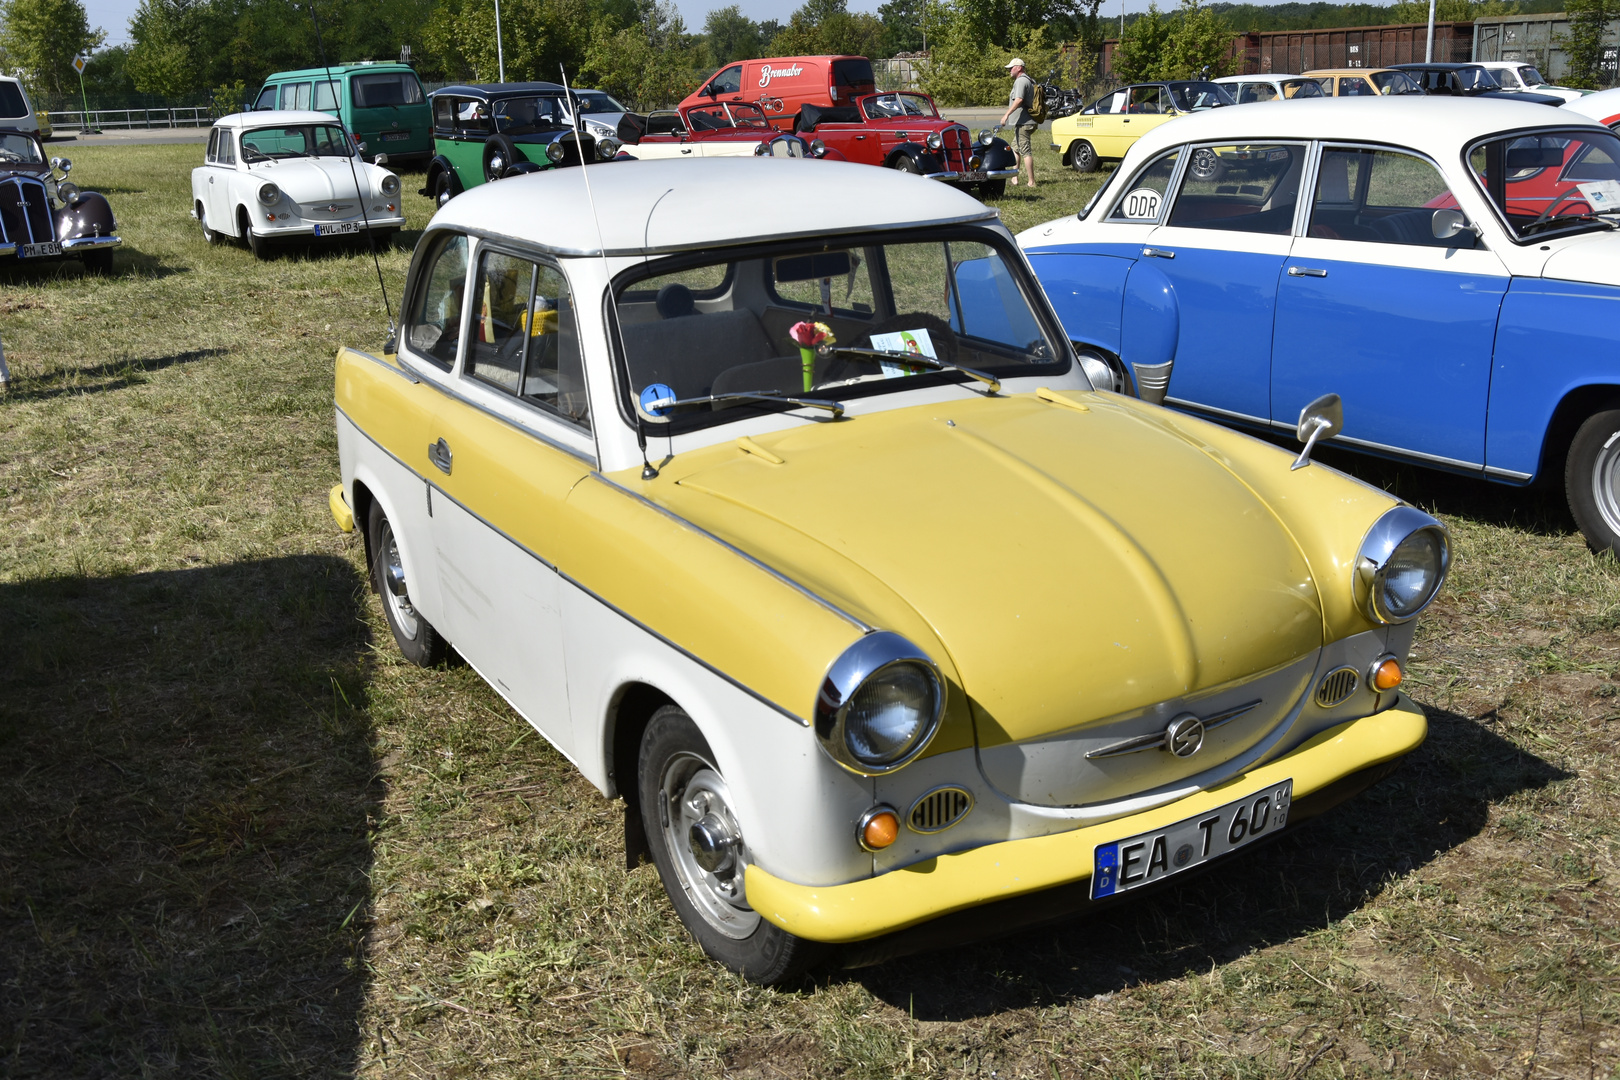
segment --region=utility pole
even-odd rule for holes
[[[1429,0],[1427,34],[1425,58],[1425,63],[1430,63],[1433,59],[1434,25],[1435,21],[1435,0]]]
[[[494,0],[496,27],[498,62],[498,82],[505,83],[504,65],[504,55],[501,29],[500,6],[500,0]]]

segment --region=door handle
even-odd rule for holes
[[[1309,277],[1324,278],[1328,276],[1328,272],[1324,269],[1298,266],[1290,266],[1287,271],[1289,276],[1298,277]]]
[[[689,154],[692,152],[691,148],[682,148],[680,151],[682,155]]]
[[[443,474],[450,475],[452,468],[452,453],[446,441],[442,437],[435,443],[430,445],[428,449],[428,458]]]
[[[1153,257],[1169,259],[1175,259],[1175,252],[1151,247],[1143,247],[1142,254],[1143,257]]]

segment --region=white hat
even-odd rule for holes
[[[1025,66],[1024,61],[1020,58],[1014,58],[1004,66],[1009,69],[1015,66]]]

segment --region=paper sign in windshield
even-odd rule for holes
[[[893,333],[873,335],[871,341],[873,350],[887,352],[908,352],[938,359],[928,330],[919,328],[914,330],[905,330]],[[896,362],[878,361],[885,378],[892,378],[915,374],[915,370]]]
[[[1157,218],[1162,197],[1160,192],[1147,188],[1139,188],[1126,195],[1121,205],[1120,213],[1125,219],[1148,220]]]
[[[1602,213],[1620,211],[1620,181],[1612,180],[1601,180],[1576,184],[1577,187],[1595,213]]]

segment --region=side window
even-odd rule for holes
[[[427,268],[413,305],[406,339],[412,350],[448,369],[453,366],[456,355],[462,315],[468,257],[468,242],[465,235],[448,233],[442,237],[437,247],[428,257]]]
[[[566,280],[557,268],[495,250],[481,256],[477,284],[477,303],[466,373],[588,429],[590,425],[575,314]]]
[[[1162,114],[1170,111],[1169,102],[1162,87],[1155,85],[1131,87],[1129,103],[1125,111],[1134,114]]]
[[[1250,103],[1274,100],[1277,95],[1274,88],[1270,84],[1257,82],[1241,84],[1237,103]]]
[[[446,134],[453,132],[455,125],[455,103],[449,98],[440,97],[434,99],[433,105],[434,127],[436,132]]]
[[[205,161],[211,164],[217,162],[217,154],[220,132],[219,128],[213,128],[210,132]]]
[[[1333,96],[1334,92],[1334,80],[1332,76],[1318,78],[1316,81],[1320,87],[1322,92],[1326,96]]]
[[[277,88],[274,84],[263,88],[254,106],[254,110],[273,110],[276,106]]]
[[[1457,204],[1441,174],[1428,162],[1418,156],[1394,151],[1354,148],[1326,148],[1322,155],[1308,233],[1312,237],[1380,243],[1444,247],[1472,247],[1476,236],[1468,230],[1443,240],[1433,237],[1431,219],[1436,208],[1455,208]]]
[[[1248,144],[1200,147],[1193,152],[1168,222],[1169,226],[1283,235],[1291,231],[1305,151],[1303,144]]]
[[[724,70],[711,81],[711,85],[718,94],[739,93],[741,89],[741,80],[742,68],[738,64]]]
[[[217,150],[217,160],[219,164],[231,166],[236,165],[235,142],[235,135],[230,129],[219,129],[219,140]]]
[[[315,83],[314,108],[318,111],[330,111],[334,112],[338,110],[338,87],[336,82],[331,80],[322,80]]]
[[[1134,177],[1108,217],[1108,221],[1137,223],[1156,223],[1160,218],[1171,180],[1181,151],[1178,149],[1160,156]]]
[[[1376,92],[1366,80],[1360,77],[1341,77],[1340,82],[1339,96],[1376,96]]]
[[[281,87],[280,108],[284,110],[294,109],[301,110],[306,110],[310,108],[310,100],[311,84],[306,82],[285,84]]]
[[[458,131],[467,134],[486,135],[492,130],[489,108],[485,101],[474,99],[459,99],[455,101],[456,115],[456,124]]]

